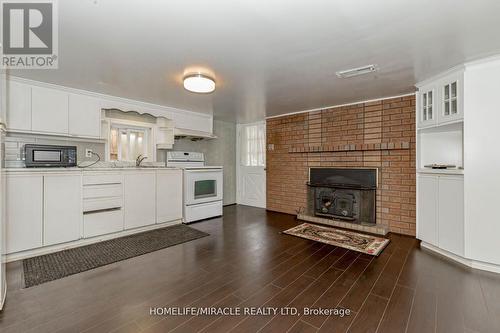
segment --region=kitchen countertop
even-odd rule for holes
[[[111,171],[135,171],[139,170],[143,171],[148,170],[176,170],[181,168],[173,167],[89,167],[85,168],[73,167],[46,167],[44,168],[9,168],[3,169],[7,172],[27,172],[25,173],[34,172],[88,172]]]

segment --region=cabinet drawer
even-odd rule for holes
[[[84,175],[83,178],[83,185],[94,185],[113,184],[121,184],[122,182],[122,175],[120,174],[100,174],[96,175]]]
[[[83,202],[83,211],[86,212],[90,212],[108,209],[119,208],[123,207],[123,201],[122,197],[109,197],[107,198],[84,199]]]
[[[119,197],[123,196],[123,188],[122,184],[105,184],[103,185],[85,185],[83,188],[83,198],[86,199],[98,198],[111,197]]]
[[[185,215],[185,222],[191,222],[208,218],[216,216],[221,216],[223,212],[222,201],[215,201],[217,202],[212,202],[195,205],[190,206],[186,206],[184,211]]]
[[[123,210],[119,209],[117,210],[104,211],[93,213],[89,213],[84,215],[84,238],[94,237],[96,236],[122,231],[123,229]]]

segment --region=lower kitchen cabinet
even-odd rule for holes
[[[124,175],[124,225],[125,229],[130,229],[155,224],[156,220],[156,194],[154,190],[156,186],[156,171],[126,171]]]
[[[463,177],[459,176],[440,176],[438,181],[439,185],[438,232],[439,247],[445,250],[461,256],[464,256],[464,188]]]
[[[6,179],[6,252],[11,253],[37,248],[42,246],[42,229],[43,207],[43,175],[9,175]]]
[[[17,171],[7,171],[6,180],[6,253],[9,254],[77,241],[81,239],[102,236],[108,234],[118,234],[126,230],[173,221],[180,222],[183,216],[183,193],[182,170],[170,169],[142,169],[107,172],[79,171],[42,171],[21,169]]]
[[[53,174],[44,176],[44,213],[43,224],[44,234],[43,245],[46,246],[72,241],[80,238],[80,229],[82,218],[82,179],[80,174]]]
[[[156,223],[161,223],[181,219],[183,215],[183,189],[182,170],[157,170],[156,189]]]
[[[417,178],[417,208],[418,206],[417,213],[418,218],[417,225],[417,237],[422,240],[430,244],[437,246],[438,242],[437,236],[437,221],[438,215],[437,211],[438,207],[438,177],[434,175],[418,175]]]
[[[464,256],[464,189],[463,176],[445,175],[419,174],[417,177],[417,238],[425,242],[457,255]]]

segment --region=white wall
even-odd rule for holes
[[[465,72],[464,121],[464,126],[465,216],[465,257],[476,260],[500,264],[500,217],[499,213],[500,199],[500,107],[499,99],[500,91],[500,59],[489,63],[470,65]]]

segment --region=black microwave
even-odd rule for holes
[[[24,146],[25,156],[25,163],[26,167],[73,167],[77,165],[77,150],[76,146],[67,146],[47,145],[27,144]]]

